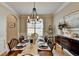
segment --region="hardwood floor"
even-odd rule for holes
[[[39,55],[42,56],[52,56],[53,54],[51,51],[47,50],[38,50]]]
[[[17,56],[18,54],[22,52],[22,50],[17,50],[15,51],[11,51],[5,56]]]
[[[55,56],[65,56],[64,51],[63,52],[62,48],[60,48],[56,43],[56,49],[55,49],[52,51]]]

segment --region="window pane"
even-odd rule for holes
[[[41,29],[36,29],[36,33],[40,36],[43,36],[43,30]]]
[[[27,28],[32,28],[33,29],[34,28],[34,24],[28,23],[27,24]]]
[[[28,28],[27,31],[27,35],[32,35],[30,34],[34,33],[34,29],[32,29]]]

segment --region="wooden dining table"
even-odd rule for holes
[[[19,56],[29,56],[27,55],[32,56],[46,56],[44,55],[48,56],[52,56],[52,53],[50,48],[49,45],[47,49],[45,49],[39,48],[37,43],[33,44],[27,44],[26,47],[25,46],[21,54],[16,55]],[[45,43],[46,45],[48,44],[46,43]],[[41,55],[41,53],[42,53],[42,54]]]

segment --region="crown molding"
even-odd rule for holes
[[[67,6],[71,3],[70,2],[66,2],[61,6],[60,7],[55,13],[56,14],[62,10]]]
[[[11,11],[18,15],[14,9],[9,6],[9,5],[4,2],[1,2],[2,5],[7,8]]]

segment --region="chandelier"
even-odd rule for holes
[[[27,22],[34,21],[35,22],[37,21],[42,22],[38,20],[41,19],[39,17],[36,10],[35,3],[34,1],[34,6],[32,10],[32,14],[29,16],[28,17]]]

